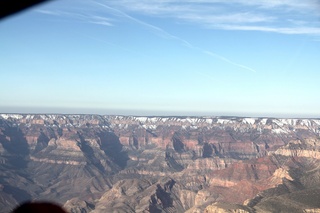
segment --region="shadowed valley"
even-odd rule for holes
[[[220,117],[154,117],[75,115],[52,115],[0,114],[0,212],[7,212],[22,202],[29,200],[51,200],[59,203],[71,212],[227,212],[320,212],[320,119],[295,119]]]

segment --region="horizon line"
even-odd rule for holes
[[[86,115],[107,116],[113,116],[134,117],[174,117],[195,118],[224,118],[228,119],[235,118],[254,118],[261,119],[265,118],[278,119],[320,119],[320,116],[304,116],[300,115],[292,116],[282,116],[272,115],[268,116],[264,115],[235,115],[238,113],[231,115],[233,114],[227,115],[228,114],[218,115],[211,115],[201,114],[197,115],[193,114],[183,114],[177,115],[179,114],[173,115],[175,114],[161,115],[151,114],[143,115],[135,114],[127,113],[129,114],[117,113],[112,113],[108,114],[100,113],[73,113],[51,112],[0,112],[0,115],[6,114],[9,115]]]

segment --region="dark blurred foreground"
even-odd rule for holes
[[[24,1],[18,0],[1,0],[0,3],[0,19],[12,15],[16,13],[24,10],[33,6],[37,5],[41,3],[48,2],[48,0],[22,0]]]
[[[67,213],[66,211],[62,209],[59,205],[53,203],[45,202],[28,202],[18,206],[15,210],[14,208],[13,213]]]

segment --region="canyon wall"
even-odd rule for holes
[[[20,203],[29,200],[50,200],[59,203],[71,212],[219,212],[264,212],[273,211],[272,206],[283,210],[287,209],[285,203],[292,206],[288,210],[312,211],[320,208],[315,199],[320,198],[318,192],[320,180],[318,164],[320,156],[320,119],[241,118],[237,117],[150,117],[83,115],[54,115],[0,114],[0,211],[7,212]],[[305,201],[293,197],[309,196],[310,192],[315,193],[315,198]],[[275,196],[284,200],[280,205]]]

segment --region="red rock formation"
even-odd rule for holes
[[[69,209],[83,209],[94,212],[116,211],[139,212],[156,210],[171,212],[198,211],[229,208],[233,211],[268,209],[268,197],[314,187],[320,180],[316,175],[318,171],[320,122],[316,119],[282,119],[248,118],[160,117],[109,116],[87,115],[11,115],[1,114],[0,119],[0,184],[0,206],[8,203],[12,206],[27,199],[40,197],[66,203]],[[318,209],[317,205],[304,205],[302,209]],[[217,205],[209,206],[218,201]],[[310,168],[307,173],[304,168]],[[310,177],[311,182],[306,181]]]

